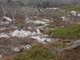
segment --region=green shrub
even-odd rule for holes
[[[46,33],[52,36],[51,37],[55,38],[68,39],[79,39],[80,37],[80,25],[74,25],[72,26],[63,28],[59,28],[54,30],[50,30]]]
[[[75,50],[80,51],[80,46],[79,46],[75,48]]]
[[[68,14],[64,13],[60,13],[56,15],[59,17],[68,16]]]
[[[27,26],[27,24],[26,24],[21,23],[17,24],[17,27],[21,29],[24,28],[28,27]]]
[[[46,25],[48,26],[46,27],[53,28],[57,25],[52,24],[48,24],[50,25]]]
[[[72,43],[65,43],[59,42],[56,42],[48,44],[53,47],[57,47],[58,49],[58,47],[61,48],[59,47],[63,48],[67,47],[72,46]]]
[[[58,60],[58,56],[45,48],[42,44],[38,44],[40,45],[37,45],[31,48],[31,49],[24,53],[22,53],[14,57],[14,60]]]
[[[66,10],[73,11],[71,10],[79,11],[80,10],[80,6],[63,6],[59,7],[62,8]]]

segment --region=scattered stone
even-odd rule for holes
[[[69,19],[71,18],[64,16],[62,17],[61,17],[63,21],[71,20]]]
[[[80,17],[80,14],[77,15]]]
[[[78,12],[75,11],[71,11],[72,14],[76,14]]]
[[[12,22],[12,19],[8,17],[4,16],[3,18],[3,22],[5,19],[5,21]]]
[[[34,24],[41,24],[46,25],[46,23],[42,21],[36,20],[38,21],[34,21]]]
[[[32,34],[31,33],[30,31],[19,30],[21,31],[18,30],[16,30],[10,34],[12,34],[12,37],[27,37]]]
[[[16,52],[20,52],[22,50],[18,47],[14,47],[13,49],[12,47],[12,51]]]
[[[37,34],[41,34],[41,33],[40,29],[36,29],[37,33]]]
[[[0,31],[3,31],[4,30],[8,28],[0,28]]]
[[[5,24],[9,24],[10,22],[5,21],[7,22],[5,22],[1,21],[0,24],[5,25]]]
[[[0,38],[4,37],[5,38],[9,38],[10,36],[8,34],[2,33],[0,34]]]
[[[24,46],[28,49],[29,49],[33,46],[29,45]]]
[[[58,8],[52,8],[55,10],[60,9]]]
[[[28,27],[28,29],[32,29],[32,27]]]
[[[4,58],[3,57],[1,53],[0,55],[0,59]]]
[[[43,37],[42,39],[40,36],[33,36],[30,38],[37,40],[37,41],[42,43],[51,42],[51,40],[47,38]]]
[[[75,17],[77,12],[76,11],[71,11],[71,12]]]
[[[61,26],[61,28],[64,28],[64,26]]]

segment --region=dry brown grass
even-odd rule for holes
[[[21,21],[21,20],[25,20],[25,18],[23,17],[15,17],[15,19]]]
[[[3,59],[4,60],[15,60],[12,58],[14,57],[8,56]]]
[[[61,56],[62,60],[79,60],[80,58],[80,51],[75,50],[73,49],[69,49],[71,50],[66,50],[61,53]]]

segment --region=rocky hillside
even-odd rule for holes
[[[6,4],[4,3],[0,5],[0,37],[0,59],[3,60],[79,60],[80,56],[80,24],[80,6],[64,6],[52,7],[48,7],[44,8],[39,6],[39,7],[28,6],[15,4],[15,5],[10,4]]]

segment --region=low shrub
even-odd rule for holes
[[[47,26],[47,27],[52,28],[56,27],[56,25],[54,24],[50,24],[48,25]]]
[[[18,26],[17,27],[21,29],[24,28],[28,27],[27,26],[27,24],[24,24],[20,23],[16,25]]]
[[[61,60],[80,60],[80,51],[77,51],[73,49],[68,49],[70,50],[66,50],[62,52],[61,56]]]
[[[71,10],[79,11],[80,10],[80,6],[63,6],[59,7],[62,8],[66,10],[73,11]]]
[[[74,25],[72,26],[67,27],[63,28],[59,28],[54,30],[50,30],[46,33],[52,36],[51,37],[55,38],[68,39],[79,39],[80,37],[80,25]]]
[[[50,45],[50,46],[58,48],[58,47],[61,48],[59,47],[64,48],[65,48],[73,45],[71,44],[73,43],[65,43],[59,42],[55,42],[53,43],[48,44]]]
[[[64,13],[60,13],[56,15],[59,17],[68,16],[68,14]]]
[[[58,56],[45,48],[43,45],[39,44],[40,45],[37,45],[33,47],[25,53],[21,53],[13,58],[15,59],[13,60],[58,60]]]

